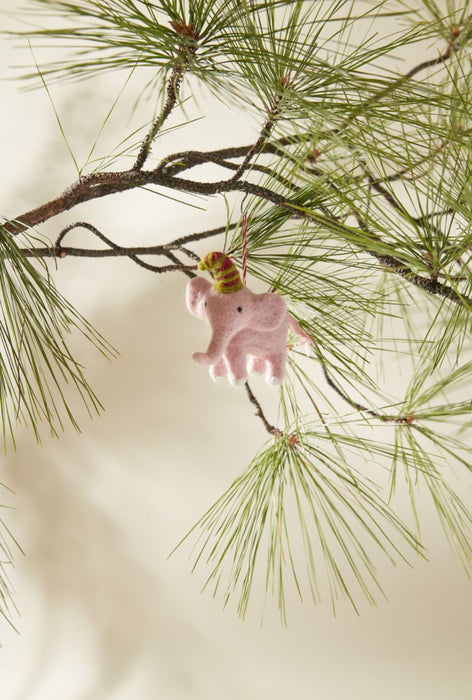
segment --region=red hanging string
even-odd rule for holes
[[[242,216],[241,224],[242,232],[241,230],[242,242],[242,277],[244,286],[246,286],[247,264],[247,215],[245,211]]]

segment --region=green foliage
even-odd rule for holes
[[[306,576],[308,590],[316,603],[323,599],[322,583],[328,583],[333,610],[339,597],[346,597],[356,609],[356,598],[359,590],[372,604],[382,590],[377,578],[375,561],[380,553],[393,563],[398,558],[404,558],[400,547],[418,552],[420,547],[415,538],[382,499],[378,492],[355,470],[346,468],[346,457],[352,450],[359,452],[359,441],[328,430],[320,423],[304,425],[304,433],[288,430],[260,453],[193,529],[198,533],[195,562],[204,564],[211,570],[204,586],[213,586],[215,594],[221,590],[225,605],[233,594],[238,596],[237,612],[244,617],[247,611],[254,578],[264,577],[266,590],[275,594],[284,624],[286,620],[285,590],[287,577],[291,577],[300,597],[304,595],[302,577]],[[363,446],[371,458],[388,456],[388,447],[365,440]]]
[[[0,518],[0,617],[3,617],[11,626],[15,613],[17,612],[13,597],[13,593],[8,574],[8,569],[13,565],[14,559],[14,550],[20,549],[18,544],[1,516]],[[7,490],[7,488],[0,482],[0,490]],[[5,506],[0,505],[0,512],[5,510]]]
[[[242,19],[249,13],[255,16],[260,12],[272,11],[272,6],[282,6],[291,3],[280,0],[276,2],[238,2],[234,0],[199,0],[189,2],[181,0],[164,0],[158,3],[138,0],[80,0],[73,2],[50,0],[34,0],[34,15],[40,11],[43,17],[62,18],[67,22],[63,27],[42,29],[27,32],[27,37],[46,41],[50,45],[56,42],[64,43],[68,47],[78,46],[71,58],[44,68],[44,74],[67,80],[86,77],[93,73],[119,69],[131,69],[138,65],[152,67],[159,77],[174,65],[176,58],[186,55],[191,61],[189,68],[192,73],[203,79],[218,82],[217,77],[221,72],[224,79],[228,78],[228,69],[222,57],[222,48],[230,35],[236,35]]]
[[[83,368],[73,356],[66,341],[66,336],[75,330],[96,346],[106,357],[113,351],[100,336],[57,291],[44,265],[42,271],[31,261],[27,259],[10,233],[0,226],[0,285],[2,300],[0,315],[0,404],[3,446],[5,450],[9,439],[14,440],[15,427],[18,423],[30,426],[40,440],[40,423],[45,422],[51,434],[56,435],[64,429],[64,418],[78,428],[69,404],[71,396],[64,388],[68,385],[76,392],[89,411],[95,413],[99,411],[100,403],[85,379]]]

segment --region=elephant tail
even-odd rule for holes
[[[313,341],[311,337],[305,332],[294,318],[290,315],[288,315],[288,322],[289,326],[294,333],[302,339],[301,341],[310,344],[308,345],[313,345]]]
[[[198,270],[208,270],[215,280],[214,289],[220,293],[229,293],[236,292],[243,287],[238,271],[233,261],[225,254],[221,252],[211,252],[202,259],[198,266]]]

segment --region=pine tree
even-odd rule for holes
[[[63,257],[126,257],[148,271],[196,276],[202,242],[211,250],[225,250],[258,286],[277,292],[313,343],[308,353],[290,337],[286,379],[279,389],[279,419],[272,425],[252,383],[245,382],[248,404],[267,433],[267,443],[186,537],[194,542],[195,566],[205,567],[207,584],[226,601],[235,597],[238,613],[244,617],[258,572],[277,599],[283,622],[286,618],[284,590],[289,578],[302,596],[307,589],[317,602],[326,586],[334,600],[346,596],[355,607],[360,593],[373,602],[380,587],[374,565],[379,554],[393,561],[424,554],[417,501],[419,492],[428,492],[451,546],[468,572],[472,566],[471,514],[452,485],[453,466],[469,471],[472,401],[463,398],[472,374],[470,338],[472,280],[471,15],[467,0],[448,0],[446,9],[434,0],[364,0],[270,1],[244,0],[31,0],[28,11],[36,28],[14,35],[34,45],[35,66],[22,78],[47,90],[56,81],[77,81],[114,70],[156,97],[157,109],[145,126],[134,123],[115,152],[77,167],[78,178],[50,201],[2,222],[0,229],[2,298],[0,380],[3,444],[14,443],[15,426],[26,423],[40,440],[43,425],[55,436],[74,418],[67,399],[72,386],[93,413],[101,406],[65,339],[70,330],[81,333],[104,354],[113,355],[113,349],[56,290],[53,270]],[[203,204],[216,196],[226,201],[227,218],[216,228],[197,231],[156,246],[118,245],[91,222],[78,220],[58,232],[54,241],[45,240],[40,226],[85,202],[136,188],[150,188],[183,200],[187,193],[199,195]],[[210,150],[187,149],[157,157],[176,118],[185,139],[186,101],[196,95],[204,111],[212,96],[260,125],[253,141]],[[68,245],[67,236],[74,229],[88,230],[104,245],[96,250]],[[396,490],[408,486],[414,527],[407,526],[396,512]],[[42,63],[40,46],[63,46],[62,59]],[[0,590],[0,610],[10,618],[8,581],[3,577]],[[406,70],[402,58],[407,50],[425,58]],[[394,365],[407,379],[404,389],[389,380]],[[8,531],[0,542],[6,563],[12,558]],[[301,540],[306,561],[297,561],[290,543]],[[247,214],[247,260],[243,255],[245,230],[241,214]],[[314,380],[320,367],[325,383]]]

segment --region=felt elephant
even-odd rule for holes
[[[232,384],[241,384],[246,381],[248,373],[259,374],[266,372],[266,379],[271,384],[280,384],[284,376],[287,347],[287,333],[289,327],[306,342],[312,343],[310,338],[287,312],[285,301],[275,293],[254,293],[242,284],[233,262],[223,253],[214,252],[206,256],[198,268],[210,270],[216,281],[214,286],[207,280],[201,277],[195,277],[187,284],[186,301],[188,310],[194,315],[208,322],[212,330],[212,336],[206,352],[195,353],[192,358],[199,364],[209,366],[210,374],[215,381],[227,376]]]

